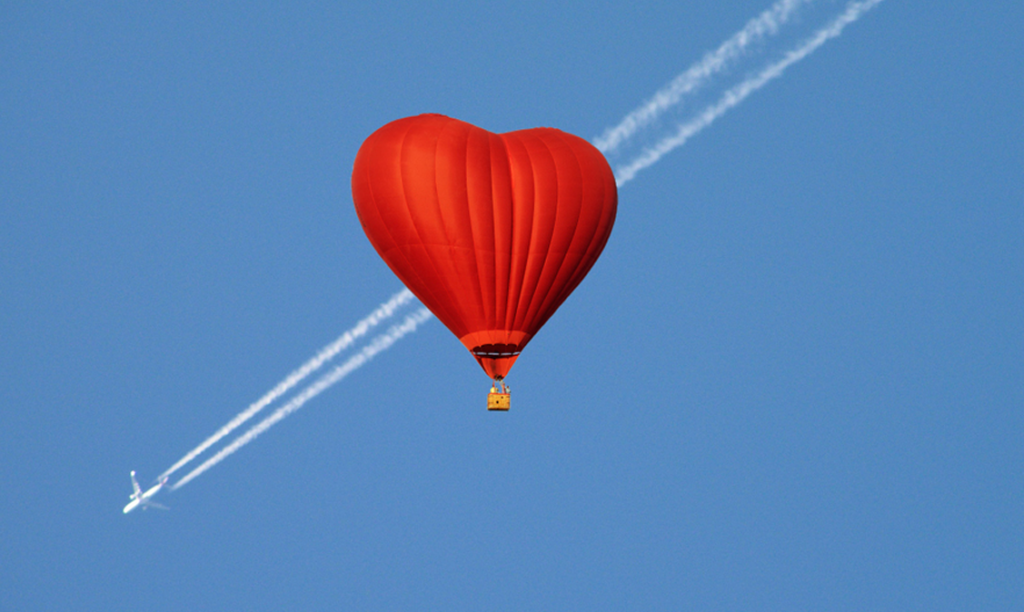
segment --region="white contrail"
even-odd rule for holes
[[[312,358],[290,374],[262,397],[243,411],[159,476],[159,480],[171,475],[235,429],[254,416],[264,408],[322,366],[365,334],[372,328],[393,315],[395,311],[413,299],[413,294],[407,289],[403,289],[333,342],[323,348]]]
[[[749,78],[730,89],[715,103],[709,106],[687,123],[681,124],[675,134],[663,139],[626,165],[617,167],[615,172],[617,185],[621,186],[634,178],[639,171],[649,167],[670,151],[683,145],[688,140],[770,81],[782,75],[786,68],[806,57],[829,40],[840,35],[845,27],[857,19],[883,0],[861,0],[848,3],[846,10],[828,25],[820,30],[798,47],[790,51],[780,60],[768,66],[759,73]]]
[[[801,5],[810,3],[815,0],[781,0],[749,22],[738,32],[728,39],[716,50],[708,53],[699,61],[682,73],[645,103],[630,113],[617,125],[608,129],[599,137],[594,139],[595,146],[604,153],[611,152],[638,130],[653,121],[665,111],[679,103],[683,96],[696,90],[715,74],[726,68],[734,60],[742,56],[749,46],[777,33],[778,29],[790,19]]]
[[[300,408],[307,402],[363,365],[407,334],[414,331],[421,324],[431,318],[431,312],[425,308],[421,308],[415,313],[408,315],[402,323],[394,326],[386,333],[378,336],[358,353],[320,378],[262,421],[237,438],[176,483],[170,490],[175,490],[183,486],[250,442],[275,424]]]

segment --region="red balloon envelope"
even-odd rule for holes
[[[361,146],[354,162],[352,189],[357,214],[371,243],[395,274],[468,348],[491,378],[504,378],[525,346],[587,274],[606,245],[616,216],[617,194],[614,176],[604,156],[585,140],[553,128],[539,128],[496,134],[444,115],[428,114],[396,120],[375,131]]]

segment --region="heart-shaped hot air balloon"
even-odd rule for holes
[[[617,194],[614,176],[604,156],[585,140],[553,128],[539,128],[496,134],[444,115],[428,114],[396,120],[378,129],[362,144],[355,159],[351,185],[356,211],[369,240],[393,272],[467,347],[490,377],[501,382],[525,346],[588,273],[608,240],[616,216]]]

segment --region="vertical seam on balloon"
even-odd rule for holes
[[[510,267],[509,280],[509,292],[506,298],[506,306],[505,329],[515,329],[515,324],[519,301],[521,297],[521,281],[515,289],[515,303],[513,303],[513,283],[517,281],[512,274],[514,267],[516,247],[515,239],[517,230],[513,229],[512,237],[513,241],[510,245],[510,254],[509,263]],[[501,139],[506,151],[506,155],[509,165],[509,176],[512,195],[512,216],[511,223],[514,229],[518,227],[519,220],[516,213],[517,209],[518,197],[515,177],[512,171],[512,153],[510,149],[510,138],[512,133],[501,134]]]
[[[497,204],[495,196],[494,152],[490,146],[492,139],[490,132],[484,132],[483,139],[487,153],[487,190],[490,200],[490,244],[493,248],[489,258],[493,260],[490,266],[494,269],[490,273],[490,284],[493,294],[490,298],[490,317],[488,324],[492,329],[499,330],[502,324],[499,320],[498,299],[498,223],[495,208]],[[480,301],[483,302],[483,296],[480,296]]]
[[[576,221],[573,233],[566,248],[566,255],[556,275],[556,279],[561,275],[562,269],[577,235],[580,230],[580,220],[583,216],[584,212],[583,208],[586,202],[585,191],[587,183],[584,170],[576,150],[560,131],[558,137],[572,153],[572,158],[576,163],[581,181],[580,198]],[[549,310],[552,303],[560,305],[575,288],[572,281],[585,258],[581,256],[572,270],[565,283],[555,296],[555,300],[547,305]],[[582,252],[585,256],[586,249]]]
[[[472,282],[475,287],[476,300],[482,314],[486,313],[483,297],[483,285],[480,278],[480,267],[477,258],[477,254],[475,229],[470,200],[469,179],[469,156],[470,140],[474,130],[469,130],[465,139],[463,166],[464,170],[463,180],[465,190],[464,207],[469,226],[469,232],[472,272]]]
[[[617,190],[614,177],[604,155],[598,151],[594,151],[591,155],[595,153],[600,157],[599,172],[602,176],[601,185],[601,203],[602,207],[600,219],[607,221],[607,228],[602,232],[595,232],[594,238],[588,246],[588,253],[596,247],[598,255],[602,252],[607,243],[614,225],[614,218],[617,211]],[[611,218],[606,218],[609,214],[609,208],[615,209],[610,211]]]
[[[511,328],[518,329],[524,326],[519,323],[519,312],[524,299],[524,294],[523,289],[526,283],[533,243],[534,227],[536,223],[537,214],[537,175],[534,160],[525,144],[521,142],[528,161],[529,161],[531,173],[531,203],[533,211],[531,215],[531,221],[528,233],[527,245],[522,278],[517,296],[517,302]],[[528,310],[529,304],[526,305]]]
[[[545,140],[538,138],[538,140],[547,151],[554,167],[555,193],[555,216],[553,224],[552,235],[548,242],[548,247],[545,251],[541,262],[540,271],[540,275],[534,288],[534,298],[530,300],[525,316],[529,318],[535,302],[539,310],[540,305],[536,298],[538,287],[543,276],[550,252],[551,239],[558,226],[559,212],[560,208],[559,203],[560,184],[557,169],[557,165],[554,160],[554,156]],[[550,285],[545,293],[550,290]]]
[[[595,232],[595,236],[588,248],[588,254],[593,250],[596,254],[592,259],[591,268],[596,262],[597,257],[602,253],[609,239],[614,226],[615,218],[617,211],[617,188],[613,174],[603,154],[596,150],[591,155],[597,154],[600,158],[599,171],[602,177],[601,184],[602,206],[600,220],[605,224],[603,232]],[[589,273],[589,267],[584,274]]]
[[[505,312],[499,308],[498,300],[500,283],[498,272],[498,197],[495,191],[495,161],[494,138],[487,132],[487,170],[490,174],[490,240],[495,247],[495,270],[494,274],[495,284],[495,301],[494,305],[495,321],[495,329],[505,329]]]
[[[490,215],[495,235],[495,280],[501,277],[505,277],[505,304],[499,303],[499,296],[496,284],[495,299],[495,319],[502,330],[508,330],[510,326],[509,321],[509,291],[512,280],[512,247],[515,243],[515,219],[510,219],[515,212],[515,194],[512,183],[512,163],[509,158],[508,147],[503,137],[499,136],[491,137],[488,133],[487,140],[487,149],[492,160],[490,167],[494,168],[495,141],[500,141],[505,152],[505,168],[509,183],[509,212],[510,222],[508,228],[508,254],[504,276],[499,276],[498,249],[499,240],[498,235],[499,230],[498,223],[499,211],[494,172],[490,176]]]
[[[582,279],[576,283],[572,282],[582,266],[586,264],[586,255],[589,251],[597,232],[595,232],[595,236],[588,242],[587,247],[583,249],[582,255],[573,268],[562,288],[555,295],[555,299],[547,304],[550,311],[552,304],[559,305],[565,301]],[[583,189],[588,182],[581,179],[580,203],[577,218],[572,237],[569,241],[566,251],[567,256],[580,228],[579,222],[583,215],[583,207],[586,200]],[[572,157],[576,162],[581,178],[585,180],[583,167],[576,150],[559,131],[558,137],[572,153]],[[556,276],[556,281],[562,270],[561,265]]]
[[[517,231],[516,208],[517,194],[512,165],[512,156],[509,145],[509,134],[503,134],[498,137],[504,149],[510,193],[509,251],[507,276],[508,282],[507,292],[505,297],[503,329],[508,330],[514,329],[516,305],[511,302],[513,294],[512,287],[513,279],[514,260],[513,256],[515,248]],[[517,305],[522,288],[516,288],[515,294]]]
[[[597,230],[602,230],[602,223],[606,218],[610,204],[614,207],[614,202],[617,198],[617,191],[614,185],[614,176],[611,177],[611,192],[608,188],[609,183],[608,179],[611,172],[603,155],[598,151],[592,151],[590,155],[598,154],[604,164],[599,164],[600,181],[601,209]],[[611,232],[614,222],[614,218],[608,219],[604,231],[596,231],[587,247],[585,260],[590,260],[590,265],[583,274],[585,276],[596,262],[597,256],[589,257],[590,252],[596,250],[598,256],[603,251]],[[578,269],[574,275],[579,273]],[[583,282],[581,277],[579,282]]]
[[[408,129],[403,135],[399,155],[399,180],[403,196],[403,202],[412,227],[421,245],[423,245],[425,255],[433,270],[435,278],[441,280],[442,289],[447,298],[444,302],[450,302],[451,293],[450,288],[438,272],[438,268],[417,226],[408,201],[404,172],[402,170],[402,163],[405,157],[406,143],[408,133]],[[451,313],[447,307],[447,304],[440,304],[441,307],[451,320]]]
[[[480,146],[485,149],[486,155],[487,201],[489,205],[486,212],[490,224],[488,228],[485,223],[481,231],[485,238],[485,248],[490,244],[490,257],[492,261],[491,266],[484,267],[481,262],[477,260],[478,272],[481,282],[481,304],[484,306],[488,329],[498,329],[497,290],[497,245],[494,235],[495,219],[494,178],[492,168],[491,132],[482,130],[480,134],[481,138]],[[490,300],[484,295],[485,287],[491,292]],[[489,282],[483,282],[489,279],[484,276],[488,267],[490,267]],[[468,162],[468,148],[467,150],[467,164]]]

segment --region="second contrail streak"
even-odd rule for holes
[[[176,483],[170,490],[177,490],[250,442],[274,425],[296,411],[309,401],[369,361],[376,355],[385,350],[408,333],[415,331],[418,326],[432,317],[431,313],[425,307],[406,317],[402,323],[394,326],[386,333],[378,336],[358,353],[320,378],[266,418],[237,438]]]
[[[595,146],[604,153],[609,153],[629,139],[640,129],[649,124],[670,108],[678,104],[683,97],[698,89],[714,75],[728,67],[730,63],[743,55],[749,46],[777,33],[780,27],[790,19],[801,5],[808,4],[814,0],[779,0],[774,5],[746,24],[743,28],[720,45],[715,51],[707,53],[702,59],[680,74],[645,103],[630,113],[617,125],[608,129],[594,141]]]
[[[817,32],[802,44],[789,52],[780,60],[766,67],[759,73],[747,79],[730,89],[715,103],[707,107],[693,119],[679,126],[675,134],[661,140],[651,148],[647,149],[630,163],[615,169],[616,183],[620,186],[632,180],[638,172],[654,164],[669,152],[685,144],[688,140],[770,81],[782,75],[786,68],[808,56],[830,39],[838,37],[846,26],[860,18],[865,13],[883,0],[862,0],[849,3],[846,10],[828,25]]]

